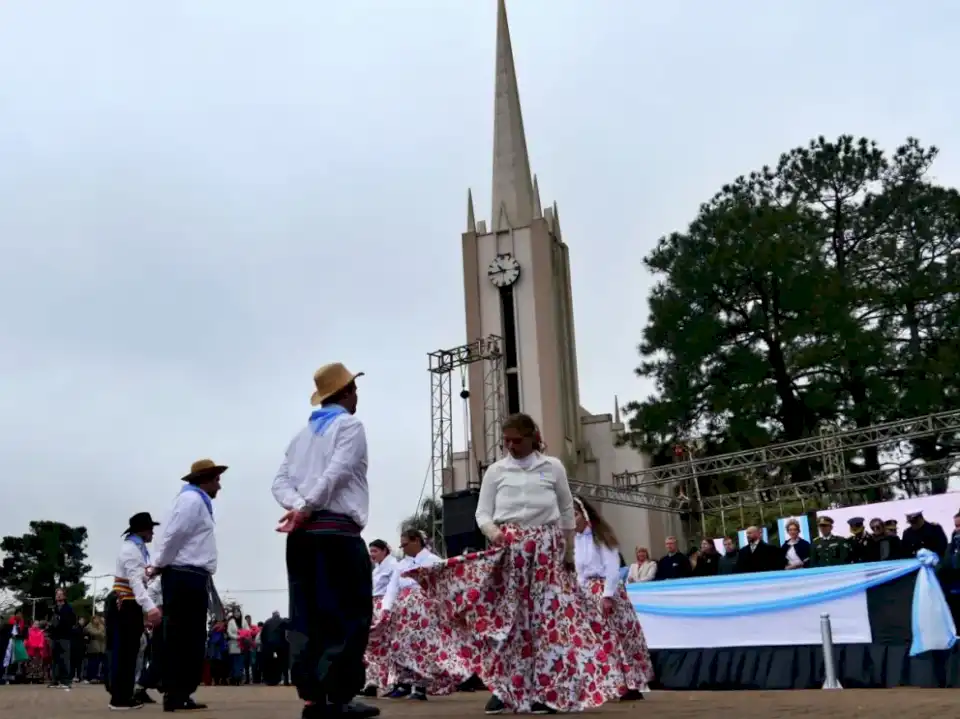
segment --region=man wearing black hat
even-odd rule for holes
[[[112,595],[105,605],[107,658],[107,680],[105,685],[110,695],[109,709],[124,710],[139,708],[143,705],[134,695],[137,658],[145,624],[157,625],[162,615],[147,590],[145,572],[150,563],[150,556],[146,545],[153,540],[154,528],[158,525],[146,511],[132,516],[124,533],[124,540],[117,559]]]
[[[848,524],[851,535],[849,540],[851,552],[850,561],[854,563],[858,563],[868,561],[868,556],[870,552],[871,538],[864,528],[865,519],[859,516],[848,519]]]
[[[903,531],[902,544],[904,552],[907,557],[915,557],[920,549],[927,549],[942,558],[948,545],[948,541],[945,532],[939,524],[925,521],[922,512],[910,512],[906,516],[909,526]]]
[[[364,425],[355,415],[358,398],[356,379],[363,374],[352,373],[341,362],[322,366],[314,375],[315,390],[310,403],[317,408],[291,442],[272,486],[273,497],[286,511],[277,530],[288,533],[286,559],[290,596],[289,640],[292,663],[291,675],[300,697],[305,703],[302,719],[335,716],[365,719],[379,715],[379,709],[352,700],[366,685],[364,659],[373,611],[372,567],[368,549],[361,535],[368,519],[367,446]]]
[[[812,543],[809,563],[809,567],[818,567],[837,566],[850,563],[850,544],[847,540],[832,533],[834,521],[830,516],[821,516],[818,520],[818,528],[821,536],[816,537]]]
[[[149,573],[162,574],[163,611],[165,616],[161,682],[164,693],[163,711],[178,711],[206,708],[190,697],[201,683],[206,644],[208,611],[212,599],[216,599],[212,578],[216,571],[218,556],[214,531],[215,527],[212,501],[219,493],[221,476],[228,468],[205,458],[193,463],[190,473],[181,479],[186,483],[176,500],[169,520],[165,526],[158,551]]]

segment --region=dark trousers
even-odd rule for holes
[[[298,531],[288,535],[286,553],[290,603],[290,631],[291,675],[301,700],[345,705],[365,687],[364,656],[368,641],[372,614],[372,568],[367,548],[361,537],[311,533]]]
[[[115,705],[129,704],[133,697],[136,678],[136,667],[144,625],[143,610],[137,602],[128,600],[122,602],[118,608],[116,601],[109,601],[106,605],[106,624],[107,668],[105,686],[111,697],[111,703]]]
[[[290,678],[290,652],[289,645],[285,643],[280,645],[269,645],[261,650],[261,660],[264,684],[275,685],[282,681],[285,685],[289,684]]]
[[[164,693],[171,702],[186,701],[196,690],[202,680],[206,645],[209,575],[198,570],[166,567],[162,575],[162,583],[164,622],[164,636],[162,656],[162,684]]]
[[[68,639],[55,639],[52,643],[53,662],[52,665],[52,675],[53,683],[68,686],[72,686],[71,656],[72,652],[71,641]]]

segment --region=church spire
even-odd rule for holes
[[[472,190],[468,188],[467,207],[467,232],[476,232],[477,228],[475,218],[474,205],[472,195]]]
[[[493,232],[529,225],[534,217],[534,195],[524,130],[515,68],[504,0],[498,0],[496,52],[496,64],[492,206]]]

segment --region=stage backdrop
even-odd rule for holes
[[[960,492],[949,492],[945,494],[890,501],[879,503],[818,511],[817,516],[827,515],[834,520],[834,533],[840,536],[850,536],[847,520],[853,517],[863,517],[868,528],[871,518],[878,517],[884,520],[895,518],[898,522],[898,531],[901,536],[907,525],[906,514],[919,511],[923,512],[925,519],[941,524],[948,538],[952,535],[954,525],[953,516],[960,511]]]

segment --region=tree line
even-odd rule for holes
[[[641,362],[635,373],[653,382],[656,390],[646,399],[629,404],[627,442],[653,455],[655,464],[672,463],[676,445],[696,445],[698,454],[709,455],[757,448],[771,443],[816,437],[824,425],[846,430],[960,408],[960,193],[936,182],[931,170],[939,151],[910,137],[890,154],[868,139],[844,135],[833,141],[821,137],[783,154],[777,163],[734,179],[703,205],[686,229],[661,238],[643,262],[658,280],[648,297],[649,313],[639,346]],[[895,482],[909,494],[946,492],[948,479],[931,470],[956,453],[959,437],[938,435],[891,447],[871,447],[843,456],[847,473],[878,472],[893,453],[903,458]],[[731,476],[703,479],[701,493],[714,494],[752,488],[757,480]],[[816,460],[793,462],[786,470],[793,481],[813,479],[822,468]]]

